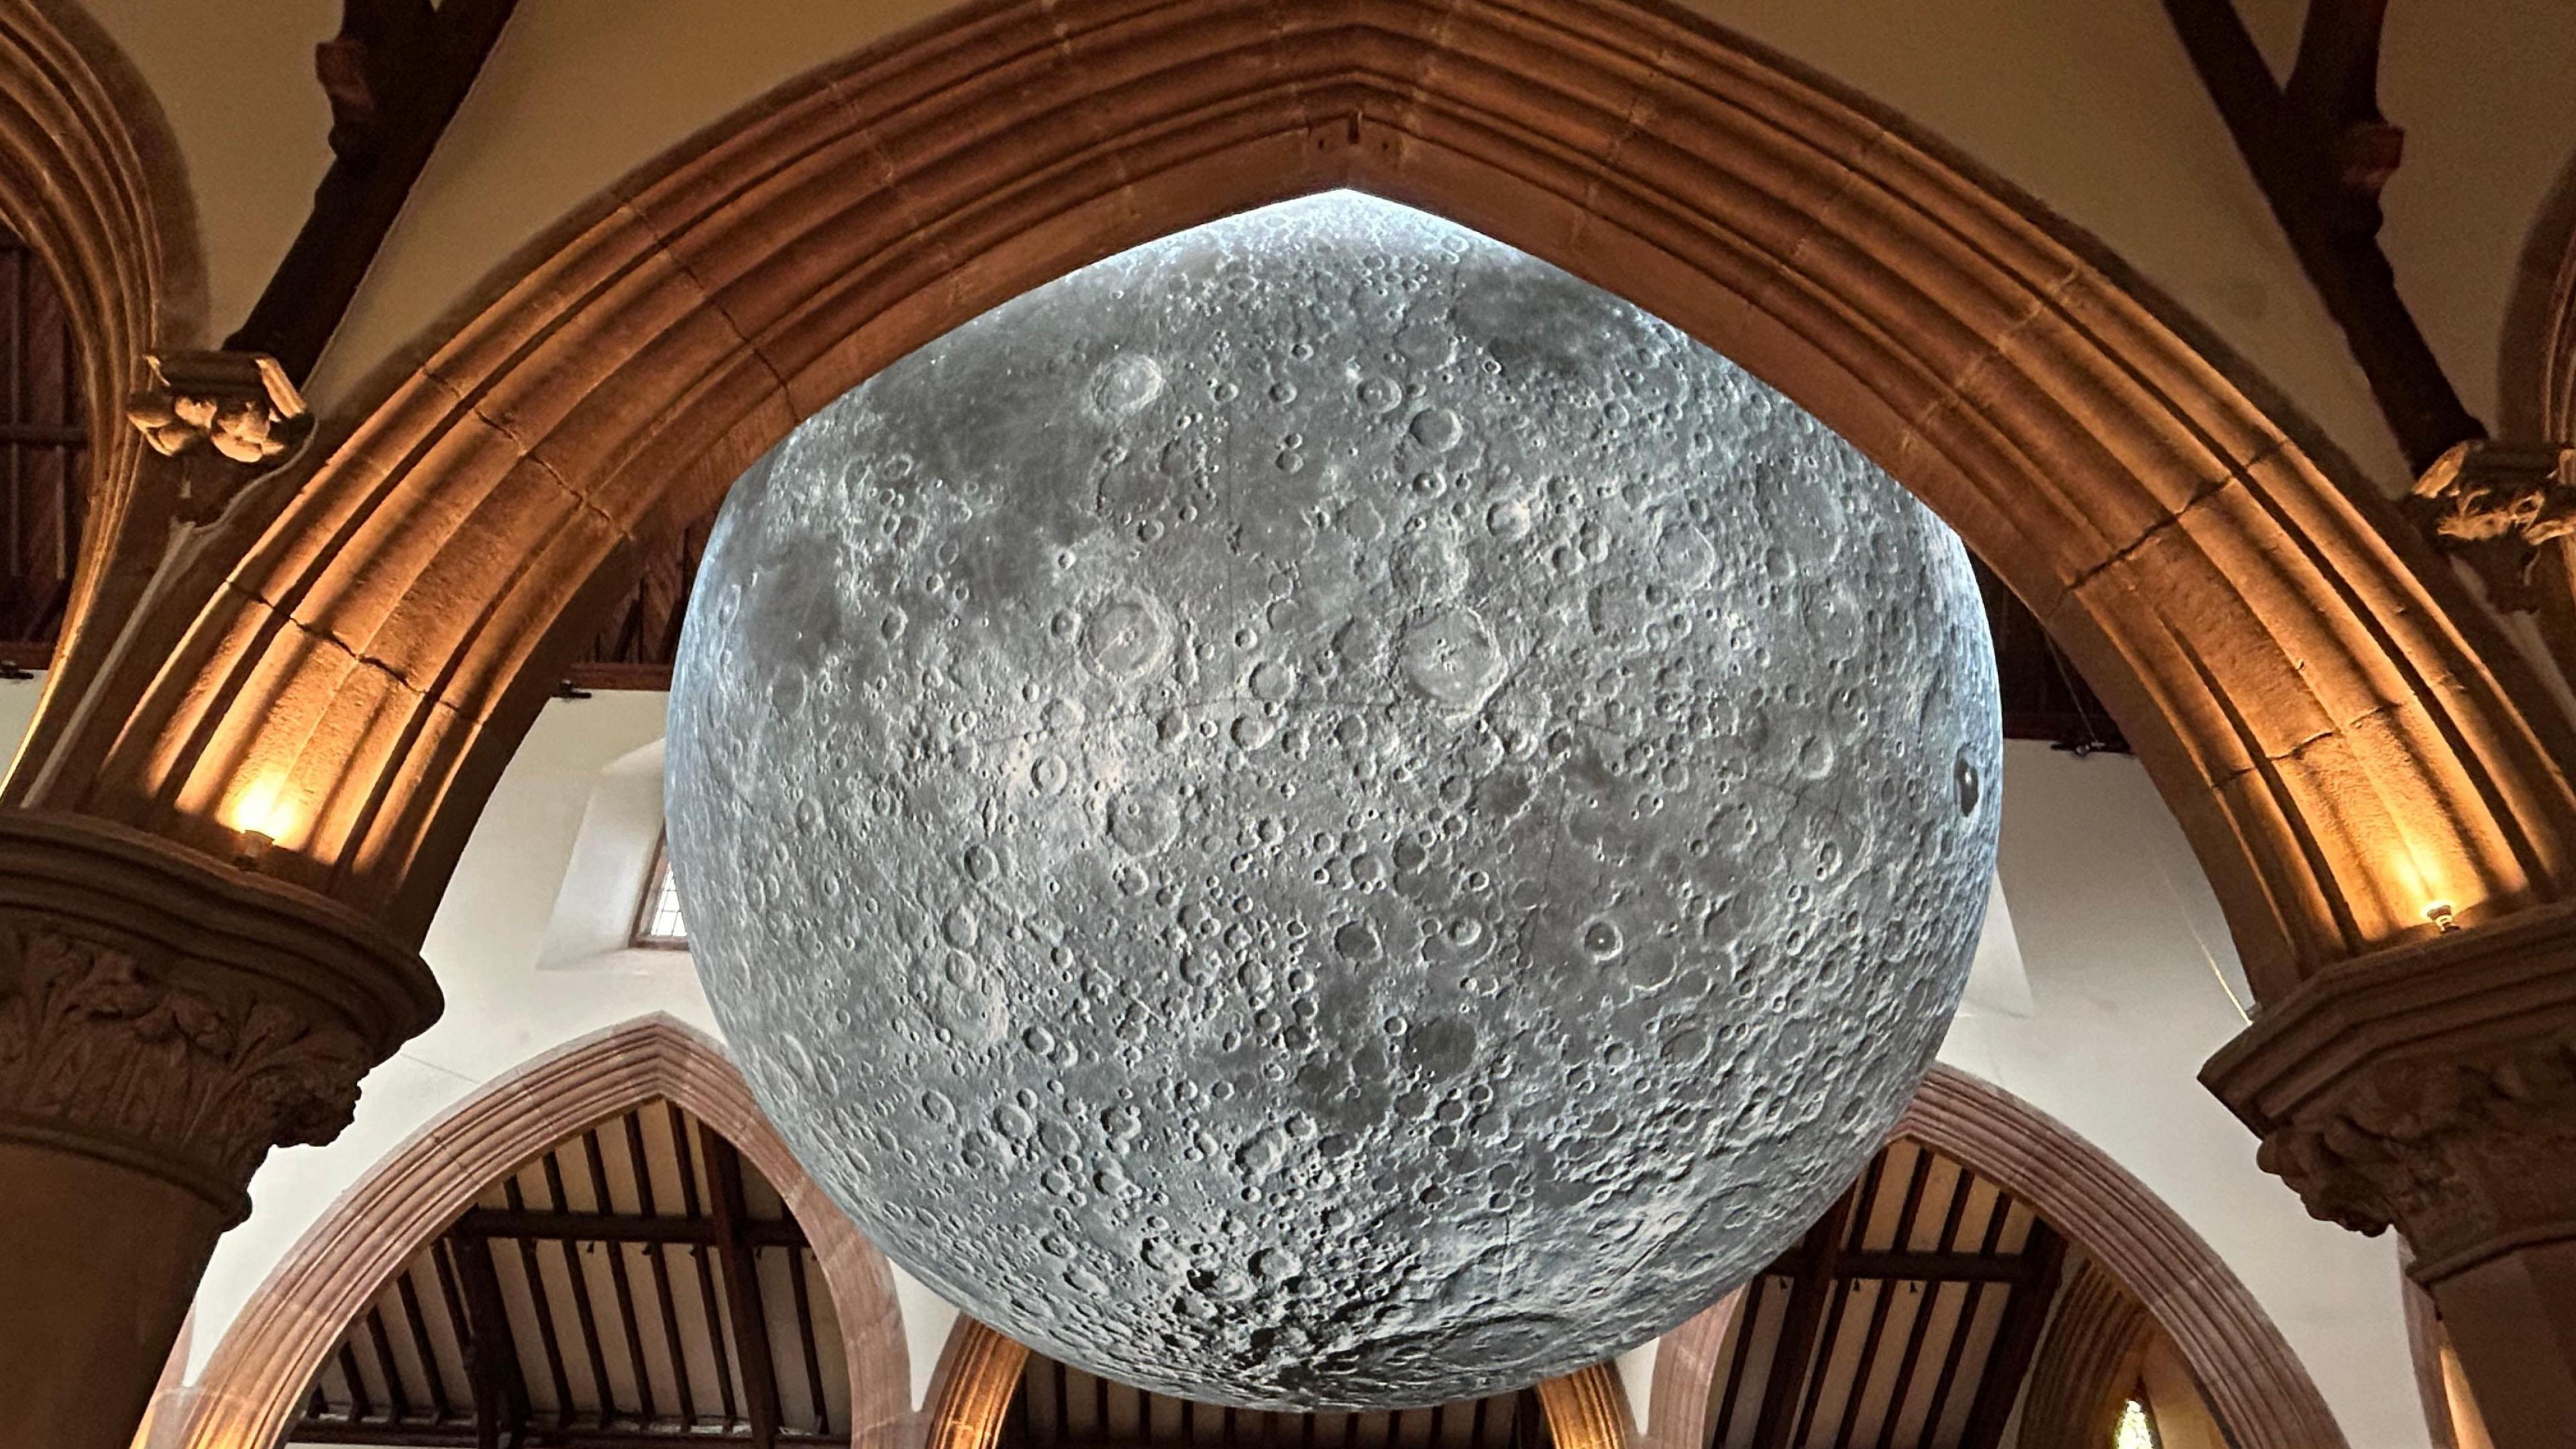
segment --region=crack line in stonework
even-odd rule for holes
[[[2295,763],[2315,746],[2325,741],[2345,736],[2374,719],[2397,712],[2413,701],[2395,700],[2376,705],[2340,725],[2322,728],[2280,749],[2264,751],[2259,762],[2240,767],[2210,780],[2213,789],[2221,789],[2269,765]]]
[[[360,651],[329,629],[299,617],[238,580],[227,578],[224,587],[270,612],[271,616],[311,640],[330,646],[358,666],[380,673],[417,699],[425,701],[463,717],[468,717],[460,706],[422,687],[386,660]]]

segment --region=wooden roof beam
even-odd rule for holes
[[[1835,1297],[1836,1265],[1854,1205],[1854,1194],[1846,1191],[1808,1232],[1801,1254],[1803,1262],[1791,1286],[1782,1327],[1768,1372],[1753,1439],[1755,1449],[1785,1449],[1798,1421],[1801,1396],[1817,1346],[1828,1301]]]
[[[2397,291],[2392,269],[2377,242],[2379,186],[2396,165],[2401,133],[2378,114],[2374,93],[2383,0],[2311,0],[2289,88],[2279,86],[2231,0],[2164,0],[2176,31],[2308,276],[2340,327],[2410,465],[2419,476],[2455,444],[2485,438],[2485,427],[2467,411]]]
[[[469,1360],[474,1402],[476,1449],[517,1449],[526,1442],[530,1413],[517,1350],[488,1242],[477,1239],[451,1239],[452,1249],[466,1302]]]
[[[753,1247],[744,1229],[749,1220],[744,1180],[739,1157],[732,1144],[701,1124],[699,1130],[709,1171],[712,1211],[739,1364],[745,1383],[753,1449],[773,1449],[779,1433],[780,1399],[766,1314]]]
[[[1870,1251],[1848,1249],[1835,1256],[1832,1274],[1837,1281],[1873,1280],[1932,1284],[1966,1282],[2012,1283],[2025,1280],[2030,1272],[2028,1255],[1994,1256],[1954,1252]],[[1766,1272],[1780,1276],[1799,1276],[1809,1260],[1803,1247],[1776,1261]]]
[[[2030,1255],[2036,1266],[2029,1280],[2012,1289],[1959,1444],[1961,1449],[1997,1449],[2025,1381],[2056,1294],[2065,1255],[2065,1240],[2043,1223],[2033,1222]]]
[[[338,1420],[308,1418],[297,1423],[288,1433],[288,1444],[343,1444],[367,1446],[371,1449],[474,1449],[478,1442],[474,1430],[431,1424],[355,1424]],[[524,1449],[709,1449],[746,1444],[744,1438],[670,1429],[575,1428],[535,1430],[522,1442]],[[780,1435],[781,1449],[847,1449],[848,1438],[799,1433]]]
[[[226,350],[272,356],[299,386],[310,374],[339,325],[445,128],[464,99],[515,5],[515,0],[447,0],[434,8],[425,0],[344,0],[341,32],[317,47],[317,72],[332,102],[334,161],[317,189],[309,217],[243,325],[225,343]]]
[[[458,1235],[491,1239],[522,1239],[542,1241],[694,1245],[713,1246],[718,1240],[718,1229],[710,1219],[630,1214],[598,1214],[562,1211],[475,1208],[462,1215],[451,1230]],[[806,1247],[808,1239],[792,1220],[747,1220],[740,1224],[746,1241],[756,1247]]]

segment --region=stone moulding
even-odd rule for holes
[[[198,346],[204,322],[205,288],[192,199],[177,145],[150,89],[101,28],[72,0],[14,0],[0,6],[0,216],[42,261],[62,294],[76,345],[81,391],[89,400],[91,444],[86,513],[61,635],[45,689],[77,694],[109,643],[150,589],[174,511],[170,471],[112,405],[149,380],[148,356],[158,348]],[[30,750],[69,721],[59,715],[35,727]]]
[[[0,809],[0,1135],[96,1156],[178,1183],[206,1199],[229,1225],[247,1215],[246,1181],[271,1146],[327,1143],[348,1123],[363,1073],[436,1018],[441,997],[419,957],[337,902],[219,865],[155,838],[85,819]]]
[[[250,769],[274,770],[317,811],[282,869],[421,931],[489,786],[576,645],[636,567],[639,539],[704,514],[744,465],[803,418],[895,357],[1012,295],[1126,246],[1259,203],[1349,185],[1449,217],[1616,289],[1779,385],[1925,498],[2040,612],[2117,714],[2211,873],[2259,995],[2283,995],[2309,968],[2423,932],[2429,898],[2478,921],[2576,890],[2567,728],[2507,643],[2388,507],[2274,420],[2254,384],[2091,244],[1881,109],[1675,7],[1622,0],[1355,0],[1287,7],[1244,0],[977,0],[769,95],[576,215],[310,472],[227,521],[227,582],[176,573],[77,698],[58,690],[13,786],[27,799],[98,812],[218,849],[221,807]]]
[[[1553,1445],[1558,1449],[1625,1449],[1636,1436],[1624,1387],[1613,1366],[1597,1364],[1544,1381],[1536,1387]]]
[[[1719,1356],[1745,1295],[1740,1288],[1661,1338],[1656,1347],[1641,1438],[1652,1449],[1704,1449],[1711,1437],[1712,1391],[1717,1375],[1727,1368]]]
[[[2296,1189],[2314,1216],[2371,1235],[2399,1226],[2415,1256],[2408,1273],[2428,1287],[2524,1245],[2576,1236],[2576,909],[2559,907],[2337,964],[2262,1016],[2207,1064],[2201,1080],[2262,1138],[2260,1164]]]
[[[2140,1362],[2153,1337],[2152,1315],[2113,1276],[2088,1258],[2073,1271],[2030,1368],[2020,1418],[2032,1445],[2111,1445],[2120,1408],[2138,1378]]]
[[[999,1441],[1011,1402],[1017,1393],[1029,1352],[1027,1347],[973,1318],[961,1316],[952,1327],[924,1402],[924,1449],[992,1449]]]
[[[495,1079],[411,1137],[336,1201],[275,1267],[224,1334],[186,1400],[173,1445],[210,1449],[277,1443],[295,1417],[299,1397],[345,1328],[406,1259],[447,1227],[488,1183],[576,1133],[657,1097],[675,1102],[731,1142],[778,1190],[808,1236],[844,1335],[856,1446],[900,1445],[909,1431],[907,1346],[887,1262],[802,1173],[713,1039],[657,1013],[567,1044]]]

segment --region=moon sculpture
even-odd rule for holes
[[[1800,1234],[1873,1152],[1930,1062],[1964,984],[1993,862],[2000,744],[1991,644],[1957,539],[1851,446],[1734,364],[1611,294],[1483,236],[1391,204],[1340,193],[1256,211],[1153,242],[1031,291],[905,357],[805,422],[732,490],[698,575],[672,698],[668,830],[698,969],[752,1086],[813,1176],[894,1259],[977,1317],[1065,1362],[1157,1391],[1245,1407],[1378,1409],[1465,1398],[1574,1370],[1662,1333],[1749,1277]]]

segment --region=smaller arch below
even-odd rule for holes
[[[1935,1066],[1890,1136],[1949,1157],[2002,1188],[2056,1233],[2080,1247],[2099,1271],[2142,1305],[2178,1351],[2213,1411],[2232,1433],[2237,1449],[2340,1449],[2346,1442],[2322,1397],[2271,1320],[2217,1254],[2140,1182],[2071,1130],[2004,1091],[1947,1066]],[[1675,1331],[1658,1351],[1651,1396],[1650,1441],[1661,1449],[1698,1449],[1707,1439],[1711,1390],[1728,1367],[1717,1358],[1735,1308],[1730,1299]]]
[[[1651,1379],[1646,1418],[1639,1427],[1641,1440],[1654,1449],[1703,1449],[1711,1434],[1711,1386],[1726,1367],[1719,1357],[1746,1297],[1740,1287],[1658,1340]]]
[[[563,1142],[619,1114],[657,1100],[671,1102],[723,1138],[775,1188],[812,1249],[845,1342],[853,1444],[880,1444],[909,1425],[907,1349],[890,1268],[883,1257],[805,1175],[714,1040],[658,1012],[569,1043],[493,1081],[405,1142],[329,1209],[278,1265],[224,1335],[192,1395],[175,1443],[185,1449],[239,1449],[276,1443],[295,1417],[298,1399],[348,1324],[419,1248],[446,1230],[486,1186]]]
[[[2096,1262],[2088,1259],[2073,1272],[2032,1367],[2022,1411],[2023,1436],[2033,1444],[2108,1444],[2129,1387],[2140,1377],[2139,1363],[2155,1331],[2145,1307]]]

